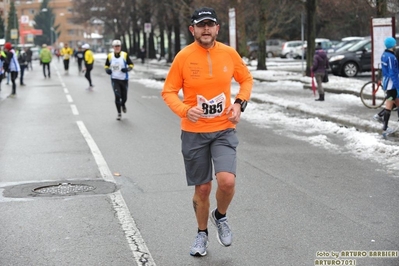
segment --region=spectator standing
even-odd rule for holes
[[[325,99],[325,94],[324,89],[322,83],[322,81],[329,66],[327,55],[323,49],[321,49],[321,44],[320,44],[315,52],[315,54],[313,60],[312,71],[316,80],[319,97],[316,101],[324,101]]]
[[[69,73],[69,69],[70,59],[73,54],[73,50],[69,47],[67,43],[65,43],[63,48],[61,49],[60,54],[63,58],[63,61],[65,73],[67,75]]]
[[[104,68],[106,73],[111,76],[111,84],[114,92],[115,98],[115,103],[118,114],[117,116],[117,120],[121,120],[121,110],[125,113],[127,112],[126,104],[128,92],[128,84],[129,76],[128,72],[133,69],[134,65],[129,56],[127,52],[121,51],[121,40],[113,40],[112,45],[114,52],[108,54],[105,64]]]
[[[6,78],[5,77],[5,73],[6,73],[5,69],[7,68],[7,56],[3,49],[2,49],[0,53],[0,92],[1,90],[1,85],[2,79]]]
[[[50,50],[48,48],[46,44],[43,44],[39,55],[39,59],[41,64],[43,68],[43,74],[45,79],[48,75],[48,78],[51,78],[50,64],[52,60],[52,54]],[[46,73],[46,67],[47,69],[47,76]]]
[[[24,73],[26,68],[27,70],[28,65],[28,61],[27,57],[28,57],[25,49],[20,49],[18,55],[18,62],[20,66],[20,84],[21,86],[25,86],[26,85],[24,82]]]
[[[27,61],[27,66],[26,70],[28,70],[28,71],[30,70],[28,69],[33,70],[32,62],[32,58],[33,54],[32,50],[28,47],[27,49],[26,47]]]
[[[92,83],[91,76],[91,72],[93,68],[94,58],[93,53],[90,49],[90,45],[86,43],[87,44],[82,45],[83,52],[84,58],[85,69],[83,70],[85,73],[85,78],[88,80],[89,84],[88,90],[93,90],[91,89],[95,86]]]
[[[7,72],[9,73],[12,84],[12,90],[11,95],[7,96],[12,98],[16,96],[16,79],[17,79],[20,68],[17,57],[16,52],[13,47],[11,43],[7,42],[4,46],[5,50],[7,53],[7,57],[8,67]]]
[[[142,65],[143,64],[145,63],[146,51],[144,47],[145,46],[142,46],[139,53],[139,56],[141,60]]]

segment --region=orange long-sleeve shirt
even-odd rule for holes
[[[181,117],[181,129],[185,131],[201,133],[210,132],[214,132],[230,128],[235,128],[234,124],[228,120],[228,116],[225,111],[231,104],[231,83],[233,77],[240,85],[240,90],[236,97],[242,100],[249,100],[252,89],[253,79],[248,69],[237,52],[232,48],[217,41],[215,46],[209,49],[202,48],[197,42],[193,42],[178,53],[175,57],[165,81],[162,96],[164,100],[174,113]],[[195,124],[187,119],[187,111],[194,106],[200,106],[204,111],[205,117],[201,117]],[[182,89],[184,99],[180,99],[178,93]]]

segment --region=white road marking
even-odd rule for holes
[[[138,265],[156,266],[156,265],[141,235],[120,191],[118,191],[111,194],[110,197],[114,209],[120,222],[129,246]],[[102,177],[106,181],[116,183],[114,178],[101,152],[93,139],[82,121],[77,121],[78,126],[90,149],[97,164]]]
[[[77,109],[76,105],[72,104],[70,106],[73,114],[75,115],[79,115],[78,109]]]
[[[72,96],[68,94],[67,93],[66,97],[68,101],[68,102],[72,103],[73,101]]]

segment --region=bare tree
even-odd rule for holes
[[[311,67],[313,63],[313,55],[315,50],[315,46],[316,18],[316,14],[317,0],[308,0],[306,1],[307,21],[307,35],[306,33],[307,39],[307,49],[306,60],[307,58],[306,75],[310,77]]]
[[[258,16],[259,20],[258,27],[258,57],[257,70],[266,70],[266,38],[267,22],[267,18],[266,11],[268,6],[269,0],[258,0],[259,7]]]

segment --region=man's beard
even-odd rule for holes
[[[214,41],[215,43],[216,37],[217,36],[209,36],[212,38],[208,41],[209,40],[205,41],[203,41],[201,40],[202,34],[200,37],[196,37],[196,41],[200,43],[203,46],[208,46],[213,45]]]

